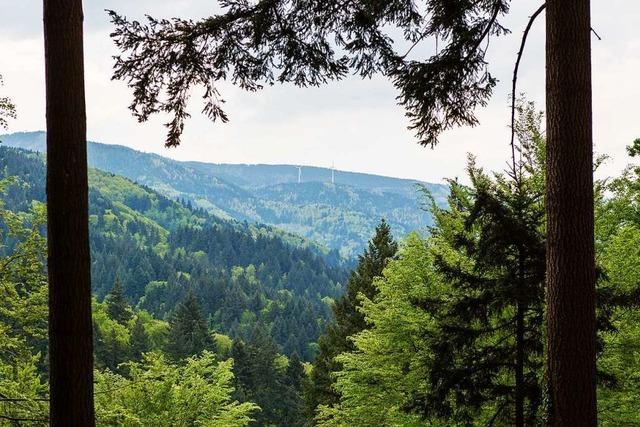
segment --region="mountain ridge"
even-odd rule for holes
[[[175,160],[153,153],[144,153],[123,145],[105,144],[89,141],[88,146],[88,162],[91,167],[124,176],[136,182],[147,186],[170,198],[186,200],[223,218],[268,224],[316,241],[329,249],[338,250],[343,257],[355,257],[366,245],[369,235],[381,218],[385,218],[399,237],[415,230],[423,230],[432,223],[430,215],[419,208],[422,201],[416,189],[418,185],[426,186],[439,204],[445,204],[448,187],[444,185],[356,172],[336,171],[336,183],[331,183],[331,169],[309,166],[302,166],[302,178],[299,184],[297,167],[293,165],[222,164]],[[45,148],[45,132],[14,133],[0,136],[4,145],[44,152]]]

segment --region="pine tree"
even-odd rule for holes
[[[145,329],[144,324],[140,316],[137,316],[136,320],[131,331],[130,342],[130,355],[131,359],[137,361],[141,360],[143,354],[150,351],[149,338]]]
[[[390,227],[383,218],[376,228],[374,237],[370,241],[367,248],[359,258],[359,263],[349,279],[345,295],[336,302],[333,309],[335,321],[329,325],[325,334],[320,337],[319,342],[320,352],[315,361],[311,379],[312,383],[307,397],[309,409],[312,413],[319,404],[331,405],[339,401],[339,396],[333,388],[332,373],[340,370],[341,364],[333,359],[341,353],[353,350],[353,343],[347,338],[365,329],[367,325],[363,314],[359,311],[360,303],[360,294],[372,300],[376,292],[376,288],[373,283],[374,279],[382,275],[382,271],[389,260],[395,256],[398,247],[391,234]]]
[[[105,299],[107,306],[107,312],[111,318],[121,324],[125,324],[131,319],[132,315],[131,308],[124,295],[122,286],[120,281],[117,277],[110,292]]]
[[[232,357],[234,361],[234,372],[236,384],[236,398],[241,401],[255,403],[262,409],[255,417],[258,426],[287,425],[282,422],[286,408],[283,401],[284,391],[282,374],[276,365],[276,358],[278,354],[278,349],[268,333],[265,326],[257,323],[252,332],[249,341],[245,343],[240,340],[236,339],[232,347]]]
[[[294,427],[301,427],[309,425],[309,421],[305,415],[305,411],[303,395],[307,378],[304,371],[304,367],[297,353],[295,351],[289,360],[289,363],[283,379],[284,392],[283,399],[284,415],[283,413],[282,425]]]
[[[167,355],[174,360],[180,360],[200,353],[212,345],[212,339],[210,335],[206,321],[202,313],[200,306],[193,293],[189,292],[184,301],[179,304],[175,310],[170,320],[169,336],[166,351]]]
[[[431,230],[435,270],[450,287],[450,292],[415,302],[436,317],[437,330],[425,336],[434,351],[424,363],[432,385],[427,392],[416,392],[413,407],[426,416],[454,417],[460,423],[474,419],[487,402],[494,402],[491,417],[497,422],[518,426],[539,424],[542,400],[542,387],[539,374],[543,365],[542,333],[544,305],[545,251],[543,182],[542,178],[544,145],[538,127],[540,118],[531,107],[520,110],[521,114],[534,122],[520,121],[518,129],[524,131],[520,148],[522,161],[513,165],[506,175],[488,176],[471,161],[468,168],[471,185],[469,189],[453,181],[448,210],[432,205],[436,225]],[[522,130],[523,123],[529,126]]]

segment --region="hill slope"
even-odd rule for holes
[[[335,184],[331,184],[331,169],[303,166],[301,183],[298,183],[298,169],[291,165],[241,165],[175,161],[155,154],[144,153],[122,146],[89,142],[88,157],[90,166],[126,177],[151,188],[170,198],[182,198],[219,216],[273,225],[315,240],[330,249],[337,249],[344,256],[354,256],[360,253],[376,224],[384,217],[390,224],[394,233],[399,237],[413,230],[420,229],[432,223],[429,214],[420,210],[415,181],[374,175],[339,171],[335,171]],[[0,137],[5,145],[40,151],[45,150],[45,134],[41,132],[7,134]],[[444,203],[447,192],[446,185],[419,183],[427,186],[438,201]]]
[[[258,323],[266,325],[272,336],[286,354],[298,353],[309,361],[314,355],[314,343],[330,315],[327,299],[341,295],[347,272],[342,268],[334,265],[313,246],[270,226],[253,225],[220,219],[203,210],[173,201],[124,177],[91,169],[89,175],[90,189],[89,194],[93,292],[101,299],[119,278],[129,301],[161,318],[169,316],[176,305],[190,292],[197,297],[212,326],[221,333],[245,338]],[[0,146],[0,177],[17,176],[22,185],[13,185],[3,197],[6,206],[17,211],[26,210],[33,200],[45,201],[45,167],[42,154]],[[0,252],[6,242],[0,242]]]

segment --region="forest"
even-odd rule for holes
[[[555,426],[640,426],[640,138],[628,141],[625,170],[602,179],[598,173],[610,158],[594,154],[591,39],[602,39],[591,23],[590,0],[549,0],[528,14],[520,34],[506,119],[511,118],[502,169],[488,170],[469,152],[463,177],[449,177],[444,185],[419,184],[410,188],[405,181],[352,173],[350,184],[320,181],[303,182],[299,165],[297,182],[260,186],[266,170],[170,160],[126,149],[88,145],[82,0],[43,0],[45,133],[35,133],[45,147],[0,146],[0,425],[103,426]],[[224,92],[232,85],[255,94],[274,84],[290,84],[303,90],[348,78],[381,77],[393,85],[415,143],[434,149],[449,129],[480,125],[479,110],[487,105],[499,80],[490,73],[490,39],[510,36],[511,1],[413,1],[223,0],[214,15],[198,19],[130,18],[117,11],[106,10],[115,54],[111,78],[127,87],[132,97],[129,112],[141,123],[158,114],[167,117],[165,148],[182,145],[193,91],[202,91],[202,114],[214,122],[229,122]],[[543,109],[518,91],[519,68],[530,32],[539,16],[545,16],[545,104]],[[0,96],[0,127],[7,131],[20,112],[11,98]],[[427,55],[426,42],[436,45]]]
[[[314,246],[268,227],[219,219],[184,202],[174,201],[120,176],[91,169],[89,201],[92,267],[96,418],[100,425],[327,425],[512,425],[519,395],[526,425],[542,425],[546,414],[544,382],[544,261],[545,257],[544,170],[544,141],[540,128],[541,115],[531,103],[520,103],[517,138],[522,159],[515,172],[487,173],[468,160],[469,186],[451,180],[447,207],[441,207],[423,187],[424,206],[435,219],[434,225],[396,240],[383,219],[350,274],[348,263],[336,265]],[[47,416],[46,241],[42,231],[45,221],[44,161],[39,153],[0,146],[2,177],[2,372],[0,415],[6,420],[46,421]],[[612,426],[640,423],[635,399],[640,395],[640,269],[640,217],[636,208],[640,199],[640,166],[631,164],[623,174],[608,182],[596,182],[596,231],[598,270],[598,359],[600,423]],[[632,156],[640,148],[640,139],[628,148]],[[211,402],[210,407],[190,402]]]

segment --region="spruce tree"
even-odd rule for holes
[[[283,380],[283,386],[284,390],[283,401],[284,412],[282,421],[284,425],[294,427],[301,427],[309,425],[309,422],[305,415],[303,394],[305,387],[305,383],[307,378],[304,371],[304,367],[298,354],[295,351],[290,358]]]
[[[312,383],[308,395],[308,405],[311,413],[320,404],[330,405],[339,401],[339,396],[333,388],[333,382],[332,373],[339,371],[341,367],[340,363],[333,359],[340,353],[353,350],[353,343],[347,338],[365,329],[367,325],[364,316],[359,309],[360,305],[360,293],[369,299],[373,299],[376,289],[373,283],[375,278],[382,275],[382,271],[389,260],[396,255],[398,247],[392,236],[389,226],[383,218],[376,228],[374,237],[369,241],[367,248],[359,258],[358,265],[349,278],[345,295],[338,300],[333,307],[335,321],[327,327],[327,331],[319,339],[320,352],[315,360],[314,367],[311,378]]]
[[[124,295],[122,286],[119,278],[116,278],[112,289],[105,299],[107,306],[107,312],[111,318],[121,324],[125,324],[131,319],[132,315],[131,308]]]
[[[282,374],[276,365],[276,358],[278,354],[278,350],[264,325],[259,323],[254,327],[249,340],[245,343],[238,339],[234,340],[232,348],[232,357],[234,361],[234,370],[236,390],[236,398],[241,401],[256,403],[262,410],[255,416],[257,426],[283,425],[283,419],[286,409],[283,397],[285,395]]]
[[[140,316],[137,316],[136,320],[131,331],[130,342],[130,355],[131,359],[137,361],[141,359],[143,354],[150,351],[149,338],[145,329],[144,324]]]
[[[189,292],[183,301],[176,308],[170,320],[170,325],[168,342],[166,348],[166,354],[172,359],[177,361],[198,354],[212,345],[212,339],[209,333],[207,323],[204,317],[199,304],[192,292]]]
[[[433,314],[438,326],[424,337],[433,349],[433,354],[424,362],[432,386],[426,391],[415,393],[413,407],[425,416],[454,417],[459,423],[471,422],[488,402],[493,402],[493,421],[520,427],[539,424],[543,397],[540,373],[543,363],[542,333],[544,305],[545,251],[544,218],[544,183],[541,176],[544,146],[538,128],[539,118],[530,106],[519,111],[525,117],[519,121],[522,143],[519,150],[522,161],[513,163],[506,175],[488,176],[471,161],[468,168],[471,185],[470,189],[451,181],[450,207],[445,209],[432,205],[436,224],[431,228],[434,269],[451,291],[414,302]]]

